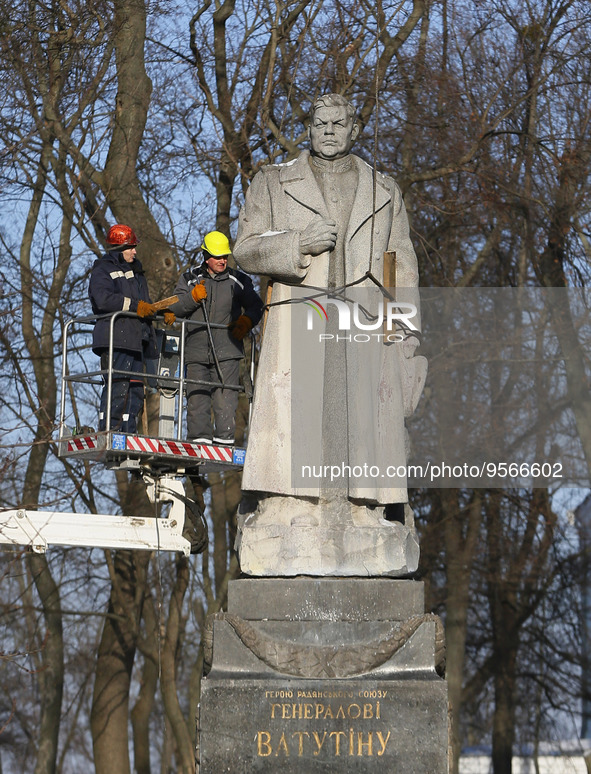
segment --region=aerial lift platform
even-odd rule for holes
[[[143,478],[149,499],[156,506],[171,504],[167,515],[148,518],[102,514],[88,514],[16,509],[0,512],[0,544],[24,545],[36,552],[43,552],[51,545],[177,551],[189,555],[192,543],[183,536],[186,521],[205,521],[199,507],[186,496],[182,478],[186,474],[242,469],[247,451],[237,446],[194,442],[182,439],[183,396],[189,383],[223,387],[244,392],[251,398],[254,373],[254,338],[245,386],[223,384],[219,367],[220,382],[191,382],[185,378],[184,347],[186,327],[205,324],[186,320],[180,321],[180,330],[158,329],[159,355],[143,376],[145,382],[160,394],[158,435],[127,434],[114,429],[96,432],[90,425],[69,429],[68,424],[76,414],[72,404],[77,387],[92,385],[101,388],[105,381],[108,389],[106,427],[110,428],[111,389],[114,375],[139,375],[113,369],[111,355],[108,369],[89,371],[85,365],[85,356],[89,349],[88,338],[98,316],[88,316],[68,321],[64,328],[62,343],[62,366],[58,448],[58,456],[76,460],[98,461],[108,469],[132,471]],[[114,323],[119,316],[136,316],[128,311],[110,315],[110,352],[112,356]],[[220,327],[206,321],[205,325],[212,346],[211,328]],[[74,372],[68,362],[75,359]]]

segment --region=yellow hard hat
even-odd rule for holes
[[[228,238],[222,233],[218,231],[211,231],[205,235],[201,248],[207,251],[212,256],[217,257],[230,254],[231,250]]]

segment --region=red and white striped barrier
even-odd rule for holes
[[[107,453],[116,451],[120,452],[125,451],[150,454],[157,454],[167,456],[200,459],[205,461],[235,464],[242,465],[243,461],[234,460],[234,447],[194,443],[181,441],[163,440],[147,437],[122,434],[114,434]],[[104,449],[104,436],[77,436],[67,440],[67,454],[73,454]]]
[[[201,457],[211,461],[232,463],[233,459],[233,451],[231,447],[225,447],[205,445],[200,445],[199,448]]]
[[[153,453],[161,453],[160,444],[159,440],[146,437],[140,437],[128,435],[127,434],[125,443],[126,445],[126,449],[133,451]]]
[[[67,445],[67,451],[71,452],[93,450],[98,449],[98,443],[96,437],[92,436],[80,436],[68,440]]]
[[[233,463],[233,451],[231,447],[197,444],[188,442],[161,440],[135,436],[126,436],[126,448],[133,451],[156,453],[175,456],[199,458],[211,461]]]
[[[199,457],[198,448],[196,445],[186,442],[162,441],[160,444],[162,453],[170,454],[180,456]]]

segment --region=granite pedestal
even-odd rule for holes
[[[438,617],[424,614],[423,587],[421,582],[389,579],[301,578],[241,579],[230,583],[227,613],[218,615],[213,622],[213,640],[206,655],[212,669],[202,682],[198,755],[201,774],[268,772],[311,774],[318,772],[392,772],[396,774],[448,774],[448,716],[446,683],[440,676],[444,657],[443,631]]]

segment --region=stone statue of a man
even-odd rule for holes
[[[415,301],[418,272],[401,191],[393,179],[376,172],[350,150],[360,130],[353,106],[340,95],[328,94],[314,102],[309,130],[310,148],[293,161],[262,168],[254,178],[241,211],[234,255],[242,270],[272,277],[272,302],[265,328],[243,479],[243,491],[252,494],[250,513],[241,514],[237,544],[242,571],[254,575],[402,575],[417,569],[418,551],[412,514],[408,507],[405,475],[406,451],[404,418],[414,411],[425,378],[426,360],[413,354],[418,343],[418,310],[410,327],[384,334],[350,333],[356,321],[364,330],[385,331],[386,317],[371,312],[360,322],[361,311],[373,306],[383,311],[392,295],[383,292],[385,251],[395,251],[396,293],[410,293],[406,300]],[[321,307],[324,317],[319,348],[304,344],[296,314],[304,305]],[[301,472],[309,466],[312,472],[307,478]]]

